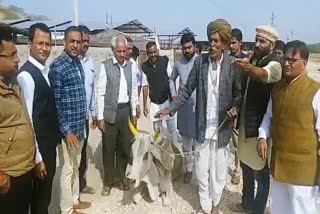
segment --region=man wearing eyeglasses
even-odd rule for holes
[[[305,70],[309,56],[308,46],[303,42],[299,41],[293,41],[286,44],[283,71],[284,78],[273,86],[267,110],[259,129],[259,133],[258,154],[264,161],[267,157],[267,149],[269,146],[266,139],[271,137],[273,141],[270,166],[272,178],[271,192],[272,196],[272,200],[271,213],[276,214],[288,213],[295,214],[305,213],[312,214],[316,214],[316,196],[318,191],[320,159],[319,157],[320,121],[320,84],[307,76]]]
[[[14,43],[11,30],[6,27],[0,26],[0,114],[0,212],[14,214],[28,214],[29,207],[29,203],[31,199],[32,187],[32,174],[35,163],[35,156],[36,146],[34,133],[23,98],[22,94],[15,78],[18,70],[19,57],[17,55],[17,50]]]
[[[254,52],[252,58],[235,59],[234,66],[239,67],[244,73],[242,80],[243,96],[243,101],[240,116],[238,147],[238,155],[243,173],[243,179],[242,202],[232,211],[239,211],[244,212],[251,211],[255,214],[263,214],[265,209],[266,204],[269,193],[270,179],[270,175],[267,161],[260,158],[256,151],[258,133],[258,129],[260,125],[267,106],[270,95],[272,84],[280,80],[282,75],[282,71],[280,61],[280,57],[276,55],[273,51],[275,43],[279,36],[277,30],[271,26],[263,25],[256,28],[256,39]],[[257,180],[258,186],[256,196],[255,193],[255,180]]]

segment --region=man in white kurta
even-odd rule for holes
[[[284,78],[273,86],[268,106],[259,130],[259,135],[258,154],[264,161],[267,157],[267,147],[269,147],[266,141],[267,137],[272,137],[271,170],[272,180],[271,187],[272,201],[271,212],[274,214],[281,214],[285,213],[296,214],[316,214],[316,195],[318,191],[319,179],[319,154],[320,124],[319,113],[320,115],[320,84],[306,76],[305,69],[309,55],[308,49],[306,44],[300,41],[292,41],[287,44],[285,50],[285,63],[283,67],[284,73]]]
[[[169,108],[163,110],[157,113],[154,117],[160,117],[166,115],[173,115],[180,107],[186,103],[196,88],[196,142],[195,164],[201,208],[196,213],[219,213],[219,205],[224,187],[225,187],[228,168],[229,151],[228,146],[231,136],[233,124],[233,120],[237,115],[242,97],[239,71],[236,70],[232,65],[234,58],[223,51],[230,40],[231,34],[231,26],[226,20],[218,19],[208,24],[207,31],[208,39],[210,43],[210,50],[208,54],[202,54],[195,59],[194,66],[190,73],[186,84],[179,92],[177,98],[170,104]]]

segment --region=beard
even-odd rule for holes
[[[194,53],[188,53],[184,54],[184,57],[188,60],[189,60],[195,55],[195,51]]]
[[[265,49],[255,48],[254,51],[254,56],[259,59],[260,59],[269,54],[270,53],[270,49],[268,48],[269,49]]]

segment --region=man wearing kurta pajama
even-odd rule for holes
[[[239,72],[231,65],[234,58],[223,51],[230,39],[231,35],[231,27],[229,23],[221,18],[210,23],[207,28],[207,33],[209,41],[211,45],[209,54],[202,54],[195,59],[194,66],[190,73],[186,84],[179,92],[177,98],[171,103],[169,107],[157,113],[155,116],[160,117],[168,114],[172,115],[190,98],[194,90],[196,89],[196,144],[195,166],[199,188],[199,193],[201,208],[197,213],[219,213],[218,207],[226,181],[226,177],[228,169],[228,162],[229,154],[228,145],[231,136],[233,124],[233,118],[235,118],[239,109],[241,101],[241,88]],[[219,125],[222,128],[218,129]]]
[[[318,190],[319,180],[319,153],[320,121],[319,117],[320,111],[320,84],[306,76],[305,70],[309,55],[309,52],[306,44],[300,41],[293,41],[286,44],[283,71],[284,78],[273,86],[268,106],[259,130],[259,136],[258,153],[261,158],[266,159],[267,155],[267,144],[266,139],[270,136],[273,141],[270,167],[272,178],[271,191],[272,197],[271,214],[281,214],[285,213],[296,214],[316,214],[316,195]]]
[[[192,147],[195,136],[195,109],[196,95],[195,90],[190,99],[179,109],[177,119],[177,126],[183,142],[182,146],[185,153],[185,168],[186,170],[184,178],[184,183],[189,183],[192,178],[193,160]],[[183,54],[179,59],[174,65],[172,73],[169,82],[171,94],[175,100],[177,94],[175,85],[177,77],[179,77],[179,91],[186,83],[190,72],[193,67],[195,59],[198,56],[195,53],[195,40],[194,36],[190,33],[186,33],[181,37],[182,53]]]

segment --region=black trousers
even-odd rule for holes
[[[242,169],[243,173],[243,177],[242,202],[242,206],[246,209],[252,210],[252,214],[263,214],[265,209],[269,193],[270,185],[270,174],[269,169],[267,163],[266,165],[262,170],[258,171],[254,170],[245,164],[241,162],[240,161],[240,165]],[[255,180],[257,180],[258,186],[256,196],[254,196],[255,184]]]
[[[33,186],[31,206],[31,214],[48,214],[48,207],[51,201],[51,196],[53,179],[56,171],[56,149],[55,145],[56,145],[62,141],[58,138],[54,140],[50,137],[37,137],[39,148],[41,154],[46,167],[47,175],[45,179],[41,180],[34,176],[33,181]]]
[[[125,174],[126,168],[128,163],[132,164],[131,144],[133,139],[133,136],[130,130],[128,122],[130,114],[130,109],[129,104],[118,104],[116,116],[115,124],[106,123],[106,130],[102,134],[102,150],[103,154],[104,176],[104,186],[110,186],[115,183],[121,181],[125,178]]]
[[[79,179],[80,191],[84,189],[87,185],[87,181],[86,180],[85,175],[87,168],[87,148],[89,133],[89,120],[87,120],[86,123],[86,138],[85,138],[81,153],[81,157],[79,169]]]
[[[32,170],[27,173],[21,176],[17,177],[11,177],[11,185],[9,190],[5,197],[1,197],[0,195],[0,213],[7,214],[28,214],[30,201],[31,201],[32,189],[32,176],[33,170]]]

